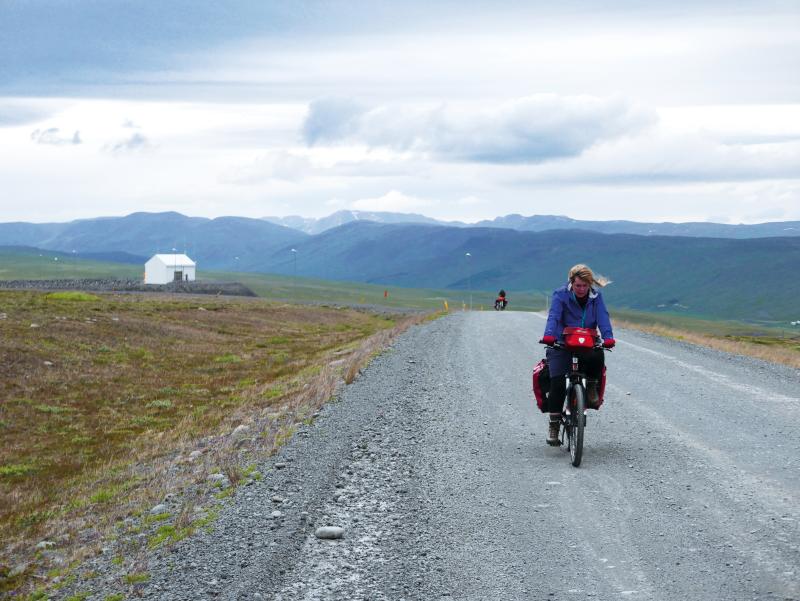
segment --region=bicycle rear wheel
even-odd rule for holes
[[[572,465],[577,468],[580,464],[582,459],[585,418],[584,412],[586,405],[585,389],[582,384],[576,384],[572,389],[570,395],[570,408],[571,412],[568,436],[569,442],[569,449]]]

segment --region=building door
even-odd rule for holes
[[[183,272],[181,271],[175,271],[174,274],[174,281],[182,281],[183,279]]]

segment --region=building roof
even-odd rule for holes
[[[196,263],[190,259],[186,254],[156,254],[149,260],[157,259],[167,266],[178,266],[183,267],[192,266],[196,266]]]

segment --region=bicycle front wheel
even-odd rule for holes
[[[569,449],[572,465],[577,468],[580,464],[582,459],[585,418],[584,412],[586,405],[585,390],[582,384],[576,384],[572,389],[570,393],[570,399],[571,419],[569,437]]]

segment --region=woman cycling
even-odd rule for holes
[[[612,348],[615,344],[609,315],[599,289],[610,282],[602,276],[595,276],[591,269],[582,263],[572,267],[568,273],[568,284],[554,291],[545,329],[541,342],[552,346],[557,340],[561,340],[564,327],[582,327],[594,330],[599,328],[604,348]],[[549,414],[549,428],[547,442],[551,445],[558,445],[560,417],[566,391],[566,376],[571,362],[571,356],[568,350],[550,347],[546,352],[551,382],[546,409]],[[587,393],[589,406],[595,405],[598,399],[597,385],[602,373],[604,362],[604,354],[602,349],[598,349],[580,359],[582,369],[587,375]]]

